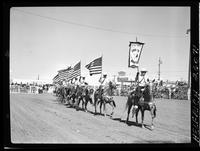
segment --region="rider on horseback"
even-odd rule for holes
[[[146,83],[145,74],[146,76],[147,70],[144,68],[143,67],[140,71],[140,74],[138,71],[135,78],[136,86],[135,84],[134,88],[130,93],[130,94],[138,97],[142,97],[139,99],[142,101],[144,101],[144,99],[142,95],[144,91]],[[132,114],[133,112],[133,117],[135,113],[135,111],[138,107],[138,105],[136,104],[134,104]]]
[[[105,76],[104,74],[102,78],[101,76],[99,80],[100,84],[100,85],[98,89],[99,93],[99,98],[102,98],[104,93],[104,89],[103,84],[105,80],[107,75],[105,73]]]
[[[147,84],[145,77],[145,76],[147,72],[147,70],[143,68],[142,68],[140,72],[140,76],[138,76],[138,81],[137,85],[141,91],[141,93],[143,93],[145,88],[146,82]]]
[[[136,81],[135,85],[132,85],[131,88],[132,90],[130,92],[131,95],[134,95],[137,88],[139,88],[140,91],[143,92],[145,87],[146,81],[145,77],[147,70],[143,68],[142,68],[140,72],[141,73],[137,72],[135,79],[135,83]]]

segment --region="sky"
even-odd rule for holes
[[[139,63],[139,69],[143,68],[147,69],[147,77],[158,79],[158,61],[160,56],[162,63],[160,68],[162,80],[168,80],[172,81],[188,79],[189,52],[190,44],[190,34],[186,34],[186,30],[190,28],[190,7],[12,7],[10,11],[10,74],[11,78],[24,79],[37,79],[39,74],[40,80],[52,81],[53,77],[57,74],[57,71],[72,66],[81,61],[81,74],[86,77],[86,81],[90,84],[97,84],[100,75],[89,76],[89,71],[84,66],[102,55],[103,57],[103,73],[108,75],[108,79],[113,79],[115,74],[117,76],[119,71],[124,71],[129,78],[134,79],[136,74],[137,69],[128,67],[129,41],[138,41],[145,43],[141,55]]]

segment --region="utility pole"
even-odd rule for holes
[[[159,57],[158,70],[158,81],[160,81],[160,64],[162,64],[161,59],[160,61],[160,57]]]
[[[113,75],[113,80],[115,83],[116,76],[118,75]]]

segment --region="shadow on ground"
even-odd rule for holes
[[[142,124],[141,123],[137,123],[133,121],[130,121],[126,122],[126,120],[122,120],[121,118],[112,118],[113,120],[121,122],[127,124],[129,126],[134,126],[142,128]],[[144,127],[147,129],[152,131],[151,126],[146,124],[144,124]]]

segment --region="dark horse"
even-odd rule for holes
[[[87,112],[87,105],[89,101],[91,105],[92,104],[93,104],[91,95],[93,94],[93,89],[90,89],[84,86],[77,86],[76,89],[76,99],[75,97],[76,110],[80,109],[79,108],[79,105],[82,101],[82,109]]]
[[[67,99],[69,103],[70,106],[72,107],[76,107],[75,100],[76,102],[76,91],[75,86],[70,86],[68,89],[68,94]]]
[[[147,80],[148,83],[145,85],[144,90],[142,93],[141,88],[139,85],[136,89],[135,92],[129,95],[127,101],[126,106],[126,110],[128,107],[128,112],[127,116],[126,123],[128,123],[130,111],[133,105],[132,115],[134,118],[134,113],[136,116],[136,123],[138,123],[138,115],[139,109],[141,112],[141,116],[142,121],[141,123],[143,128],[144,126],[143,122],[144,120],[144,114],[145,110],[146,110],[150,111],[152,119],[151,126],[152,130],[154,128],[153,125],[153,121],[156,116],[156,106],[154,102],[154,95],[155,89],[154,80],[150,82],[151,81]]]
[[[83,87],[82,87],[78,85],[77,84],[75,91],[75,106],[76,110],[79,110],[79,105],[82,100],[82,109],[84,109],[84,105],[83,92],[84,91]]]
[[[59,87],[54,91],[56,92],[56,96],[57,96],[59,101],[62,103],[66,102],[65,101],[65,94],[66,92],[64,87],[62,86],[63,87]]]
[[[90,103],[90,104],[94,105],[92,99],[92,95],[94,91],[93,89],[89,88],[88,89],[87,87],[83,89],[83,95],[82,93],[83,97],[84,107],[84,111],[88,112],[87,111],[87,105],[89,101]]]
[[[106,116],[106,104],[108,104],[112,107],[112,111],[111,116],[112,116],[114,112],[114,108],[116,107],[115,101],[114,101],[113,97],[106,95],[104,95],[104,89],[97,89],[94,93],[94,100],[95,112],[96,115],[97,111],[97,105],[100,104],[100,114],[102,114],[101,109],[102,111],[102,104],[103,106],[104,112],[104,116]]]

